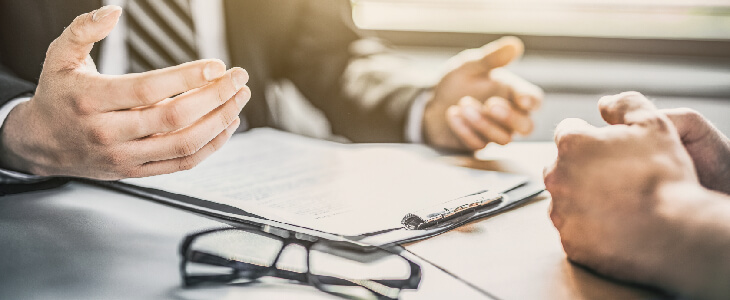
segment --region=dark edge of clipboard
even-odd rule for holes
[[[194,213],[234,226],[241,223],[253,225],[267,225],[285,228],[323,238],[336,241],[346,240],[367,246],[367,245],[379,247],[408,243],[432,237],[473,221],[495,215],[524,203],[541,193],[544,189],[543,185],[532,181],[528,181],[503,193],[511,199],[518,199],[499,206],[458,217],[438,227],[419,230],[408,230],[404,228],[393,229],[370,233],[359,236],[342,236],[292,224],[285,223],[261,217],[238,208],[188,196],[114,181],[101,181],[78,179],[77,181],[115,190]],[[394,233],[402,233],[406,231],[405,238],[386,238]]]
[[[235,227],[237,224],[260,225],[268,225],[287,229],[335,241],[345,241],[359,243],[357,240],[347,237],[300,226],[281,222],[265,218],[228,205],[213,202],[179,194],[172,193],[155,189],[142,187],[115,181],[99,181],[84,179],[78,179],[76,181],[101,187],[121,192],[126,194],[143,198],[158,203],[176,208],[218,221]]]
[[[403,244],[417,241],[435,236],[441,234],[465,224],[496,215],[526,203],[543,192],[545,189],[542,183],[532,181],[528,181],[503,193],[511,199],[517,199],[517,200],[506,202],[506,204],[471,213],[463,216],[457,217],[439,226],[418,230],[410,230],[403,228],[389,232],[385,232],[379,235],[374,235],[359,237],[358,241],[365,244],[381,246],[385,247],[397,244]],[[388,238],[388,235],[393,235],[393,238]]]

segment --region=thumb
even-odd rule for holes
[[[712,123],[699,113],[694,110],[686,108],[675,108],[673,109],[664,109],[659,111],[668,117],[676,127],[682,141],[686,144],[692,144],[711,136],[722,136],[722,134]]]
[[[637,92],[625,92],[615,95],[602,97],[598,103],[599,109],[604,120],[611,125],[622,124],[630,125],[633,124],[643,124],[654,120],[660,114],[654,104],[643,95]]]
[[[122,7],[111,5],[105,6],[95,11],[78,16],[74,20],[50,46],[46,58],[46,64],[59,68],[72,68],[85,62],[93,47],[94,43],[98,42],[108,36],[116,25],[122,12]]]
[[[487,44],[480,48],[484,56],[480,60],[481,66],[487,70],[489,70],[505,66],[522,56],[524,49],[524,44],[519,38],[511,36],[507,36]]]

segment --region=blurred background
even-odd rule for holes
[[[435,76],[441,73],[444,61],[465,48],[479,47],[504,35],[516,35],[526,43],[526,53],[522,60],[509,66],[512,71],[543,88],[547,92],[544,106],[535,115],[536,129],[533,134],[518,140],[552,140],[552,132],[556,124],[566,117],[581,117],[598,126],[603,124],[595,104],[600,96],[631,90],[642,92],[653,100],[660,108],[689,107],[698,110],[711,120],[726,134],[730,133],[730,0],[395,0],[353,0],[353,18],[357,26],[370,34],[389,41],[397,51],[425,73]],[[296,92],[290,85],[284,83],[266,92],[278,94],[279,108],[277,115],[285,129],[311,136],[325,137],[329,128],[324,121],[313,122],[318,113],[304,102],[290,100]],[[301,111],[311,112],[302,117]]]

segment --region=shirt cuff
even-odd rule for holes
[[[40,176],[26,174],[14,171],[7,170],[0,168],[0,184],[32,183],[42,181],[48,179],[48,178]],[[18,105],[25,102],[29,101],[32,97],[23,97],[14,99],[8,102],[0,108],[0,129],[11,111]]]
[[[426,106],[433,96],[433,92],[429,90],[421,92],[416,98],[410,108],[406,122],[405,140],[410,143],[424,143],[424,138],[422,128],[422,122]]]
[[[18,105],[25,102],[29,101],[32,97],[22,97],[20,98],[16,98],[8,102],[0,107],[0,127],[1,127],[11,111]]]

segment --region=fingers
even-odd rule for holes
[[[660,110],[659,112],[667,116],[676,128],[683,143],[689,144],[702,139],[712,132],[719,132],[709,120],[708,120],[698,112],[694,110],[686,108],[677,108],[673,109],[668,109]]]
[[[510,102],[505,99],[497,97],[490,98],[484,105],[472,97],[467,96],[461,99],[458,105],[450,107],[447,111],[447,119],[449,126],[453,132],[467,148],[474,150],[483,149],[487,143],[492,142],[502,145],[508,144],[512,139],[512,134],[516,132],[527,134],[533,130],[533,124],[529,117],[523,112],[514,110]]]
[[[511,36],[507,36],[487,44],[479,49],[483,52],[483,56],[480,60],[481,66],[486,70],[490,70],[508,65],[508,64],[517,59],[524,53],[524,45],[520,39]]]
[[[483,110],[485,115],[502,127],[507,129],[510,133],[514,131],[523,135],[527,135],[532,132],[534,125],[528,114],[526,112],[514,109],[514,108],[511,102],[501,97],[492,97],[485,102]]]
[[[240,111],[251,97],[251,90],[244,84],[248,81],[248,76],[244,69],[235,68],[225,73],[226,75],[206,86],[194,90],[169,100],[161,102],[156,105],[136,110],[121,112],[121,114],[133,116],[141,122],[134,124],[129,124],[123,128],[122,139],[129,140],[145,137],[154,134],[174,131],[191,125],[218,107],[234,98]]]
[[[491,71],[490,76],[492,79],[502,84],[505,88],[509,90],[510,98],[520,109],[527,111],[533,111],[539,109],[542,104],[544,93],[542,89],[535,85],[507,70],[499,68]]]
[[[119,76],[100,76],[95,87],[97,94],[114,95],[97,104],[100,112],[114,111],[152,105],[170,97],[204,86],[226,74],[226,66],[221,60],[199,60],[166,68],[138,74],[131,74]],[[249,75],[243,74],[239,80],[241,85],[246,84]],[[235,69],[239,74],[242,69]]]
[[[619,124],[628,124],[638,121],[636,120],[626,120],[627,115],[636,112],[651,111],[656,110],[655,106],[648,99],[638,92],[625,92],[620,94],[602,97],[598,103],[599,109],[604,120],[612,125]]]
[[[474,132],[467,122],[462,116],[462,114],[458,106],[452,106],[447,109],[446,115],[447,122],[450,128],[464,146],[470,150],[475,151],[483,148],[487,145],[487,141]]]
[[[470,73],[479,74],[488,74],[492,69],[502,67],[519,58],[524,51],[524,45],[517,37],[504,37],[478,48],[467,49],[461,52],[450,59],[447,63],[447,70],[451,71],[458,68],[466,68]]]
[[[50,46],[47,54],[45,66],[59,69],[66,68],[74,68],[84,63],[95,43],[103,39],[110,33],[117,23],[122,12],[121,7],[109,5],[111,6],[105,6],[93,12],[84,14],[77,17]]]
[[[485,114],[485,110],[483,105],[475,99],[471,97],[465,97],[460,100],[459,104],[462,115],[468,122],[474,131],[482,137],[488,142],[494,142],[501,145],[505,145],[512,141],[512,135],[513,128],[502,126],[499,122]],[[508,107],[507,109],[500,113],[506,115],[509,119],[510,112]]]
[[[575,148],[576,144],[589,140],[593,136],[597,129],[597,128],[591,125],[582,119],[574,118],[568,118],[559,123],[556,128],[555,131],[554,139],[557,146],[559,155],[561,155],[568,151],[570,151]]]
[[[236,118],[234,122],[230,124],[227,128],[204,146],[198,151],[191,155],[162,161],[150,162],[143,165],[142,166],[133,177],[145,177],[176,172],[179,171],[188,170],[196,166],[222,147],[230,138],[233,135],[240,124],[240,119]]]
[[[192,125],[170,133],[151,136],[131,143],[135,146],[137,159],[143,163],[154,161],[160,161],[183,157],[190,156],[196,153],[224,130],[237,120],[240,109],[236,101],[228,101],[211,112]]]
[[[626,92],[615,95],[602,97],[598,103],[603,119],[611,125],[620,124],[633,125],[631,124],[646,125],[655,122],[659,114],[654,104],[641,94],[637,92]]]

